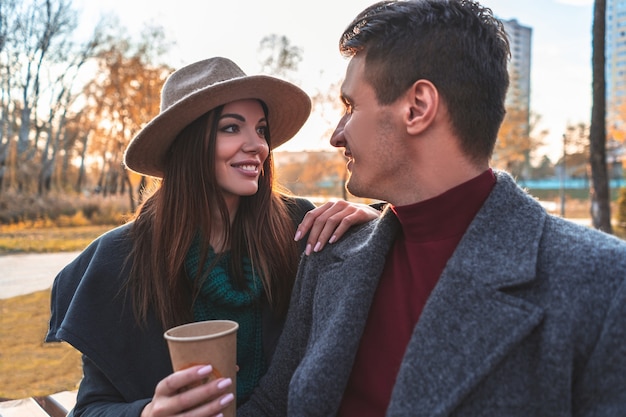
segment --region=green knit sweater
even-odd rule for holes
[[[257,274],[253,271],[249,258],[244,256],[243,263],[243,268],[246,280],[246,288],[240,289],[235,287],[229,275],[230,252],[226,252],[219,256],[216,263],[216,255],[211,248],[201,274],[200,291],[193,304],[194,321],[212,320],[216,319],[236,321],[239,325],[237,336],[237,362],[239,369],[237,376],[237,402],[241,403],[247,400],[267,369],[263,352],[261,306],[261,298],[263,291],[263,285]],[[189,250],[185,262],[188,277],[194,282],[196,278],[199,266],[200,250],[200,242],[196,241]]]

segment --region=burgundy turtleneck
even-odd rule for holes
[[[433,198],[407,206],[391,207],[401,223],[401,230],[389,253],[370,311],[351,374],[338,415],[342,417],[380,417],[385,415],[397,374],[407,345],[424,306],[432,290],[435,286],[446,264],[466,230],[492,189],[496,181],[493,171],[489,169],[480,175]]]

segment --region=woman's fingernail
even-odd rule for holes
[[[223,389],[231,385],[232,384],[232,380],[229,378],[225,378],[218,382],[217,386],[219,389]]]
[[[311,251],[312,251],[311,246],[312,245],[308,244],[306,246],[305,253],[307,256],[310,255]]]
[[[301,231],[298,230],[296,233],[294,240],[296,241],[300,240],[300,239],[302,235]]]
[[[198,370],[198,374],[204,376],[212,373],[213,371],[213,369],[211,365],[208,365],[203,367]]]
[[[230,404],[234,399],[234,395],[231,393],[229,393],[223,397],[220,401],[220,405],[224,406]]]
[[[314,248],[314,252],[317,252],[321,250],[322,244],[321,242],[317,242]]]
[[[329,243],[331,243],[331,244],[335,242],[337,239],[336,235],[334,235],[329,239]]]

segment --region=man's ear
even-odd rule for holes
[[[405,122],[407,129],[407,133],[414,135],[420,133],[428,128],[434,120],[439,106],[439,97],[437,88],[430,81],[421,79],[413,84],[407,92],[406,99],[406,105]]]

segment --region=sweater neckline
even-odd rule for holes
[[[445,239],[456,235],[463,234],[488,196],[496,182],[495,176],[491,168],[481,174],[435,197],[414,204],[399,206],[390,206],[401,223],[403,234],[408,241],[423,242]]]

